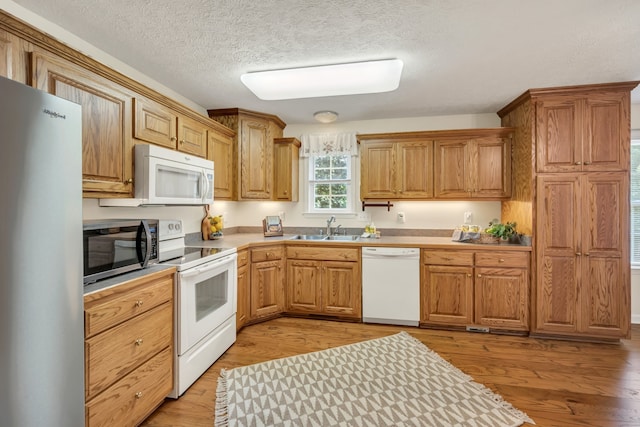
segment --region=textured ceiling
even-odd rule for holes
[[[341,121],[495,112],[529,88],[635,80],[640,80],[640,0],[328,0],[318,1],[296,0],[187,0],[15,0],[18,4],[60,26],[205,108],[237,107],[276,114],[288,124],[313,122],[312,112],[328,109],[338,111]],[[405,62],[399,89],[390,93],[280,101],[261,101],[239,82],[241,73],[253,71],[397,57]],[[640,102],[640,90],[635,90],[633,102]]]

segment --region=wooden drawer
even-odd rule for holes
[[[287,258],[298,259],[302,259],[328,261],[359,261],[359,248],[331,247],[319,247],[315,246],[311,247],[299,246],[288,246],[286,249]]]
[[[85,345],[85,362],[86,366],[85,393],[87,400],[91,397],[102,391],[164,348],[171,347],[173,338],[173,307],[171,303],[166,303],[107,331],[86,340]]]
[[[529,264],[529,254],[526,252],[504,251],[503,252],[497,251],[489,251],[485,252],[476,252],[476,266],[508,267],[524,268],[528,268]]]
[[[267,247],[260,248],[251,250],[251,262],[257,262],[270,260],[281,259],[284,257],[284,248],[281,246],[271,246]]]
[[[436,250],[427,250],[423,250],[423,260],[424,264],[439,265],[456,265],[471,266],[473,265],[474,255],[472,251],[458,251]]]
[[[85,297],[85,337],[90,337],[109,328],[145,312],[163,303],[172,299],[174,286],[173,273],[160,280],[141,280],[142,285],[124,292],[116,292],[103,298],[89,301]]]
[[[136,426],[164,401],[165,396],[173,389],[173,375],[172,350],[170,346],[113,385],[100,395],[86,404],[85,409],[86,427],[117,426]]]
[[[242,250],[237,253],[237,266],[239,267],[243,266],[247,264],[249,259],[249,255],[248,250]]]

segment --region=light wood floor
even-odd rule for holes
[[[168,399],[142,426],[183,427],[213,426],[216,384],[220,369],[236,367],[328,348],[393,334],[401,330],[407,331],[461,370],[499,394],[506,400],[529,415],[540,426],[592,426],[605,427],[640,426],[640,325],[634,326],[631,340],[624,340],[618,344],[599,344],[462,332],[437,331],[407,327],[385,326],[290,318],[282,318],[247,327],[240,332],[234,345],[178,400]]]

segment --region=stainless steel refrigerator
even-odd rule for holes
[[[75,427],[84,425],[84,361],[82,275],[82,231],[81,148],[82,130],[80,106],[5,78],[0,78],[0,427]]]

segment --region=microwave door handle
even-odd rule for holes
[[[203,185],[203,190],[202,199],[203,203],[207,203],[207,195],[209,191],[209,184],[205,170],[201,170],[201,174]]]
[[[148,223],[142,220],[138,228],[136,239],[136,248],[138,259],[140,263],[143,268],[147,266],[150,259],[152,242],[152,238]],[[142,250],[142,235],[143,231],[146,237],[146,251],[143,255]]]

